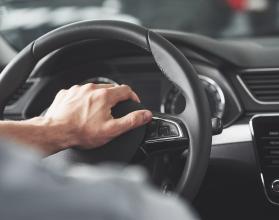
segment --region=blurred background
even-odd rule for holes
[[[36,38],[49,31],[57,27],[76,21],[92,19],[107,19],[122,20],[139,24],[152,28],[160,29],[164,28],[202,34],[216,38],[227,38],[264,37],[271,37],[279,35],[279,0],[77,0],[0,0],[0,32],[3,36],[15,49],[19,50]]]

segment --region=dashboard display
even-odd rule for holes
[[[259,170],[258,170],[264,187],[265,193],[269,201],[274,204],[279,204],[279,179],[278,175],[279,171],[279,114],[267,114],[265,115],[257,115],[252,118],[250,122],[250,126],[253,137],[255,154]]]
[[[211,112],[211,116],[214,117],[222,118],[224,113],[225,107],[225,97],[223,92],[219,85],[213,80],[212,79],[208,77],[203,75],[199,75],[199,77],[205,89],[208,100],[210,107]],[[182,113],[186,106],[186,101],[179,89],[174,86],[171,87],[171,88],[164,99],[162,104],[161,107],[161,112],[170,114],[174,114],[176,115]]]
[[[130,84],[132,88],[137,94],[140,97],[141,101],[144,105],[144,106],[153,111],[159,111],[160,109],[161,99],[160,101],[161,91],[161,80],[155,79],[145,79],[144,78],[134,81],[130,81]]]
[[[144,106],[153,111],[159,111],[161,102],[160,100],[161,86],[161,81],[160,77],[158,77],[154,79],[150,79],[150,77],[144,78],[146,77],[141,77],[141,79],[136,78],[134,81],[135,77],[131,78],[127,77],[124,83],[121,79],[115,80],[105,77],[94,77],[82,82],[81,84],[91,83],[102,84],[113,84],[118,85],[123,83],[129,85],[137,94],[140,97],[141,101],[144,105]],[[120,82],[122,83],[117,83]]]
[[[169,89],[166,94],[163,95],[163,99],[160,98],[162,92],[163,82],[161,77],[156,75],[151,78],[149,74],[141,74],[141,78],[130,77],[126,77],[125,83],[119,79],[114,80],[110,78],[104,77],[94,77],[87,80],[81,84],[90,83],[108,83],[117,85],[119,82],[124,83],[130,86],[137,93],[141,100],[144,105],[149,109],[153,111],[160,111],[163,113],[177,115],[183,112],[187,104],[185,99],[180,90],[176,86],[172,85]],[[212,119],[214,117],[222,118],[225,110],[225,98],[222,90],[218,84],[212,79],[208,77],[203,75],[198,75],[204,88],[207,96],[210,107],[211,115]]]

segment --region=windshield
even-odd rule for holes
[[[94,19],[106,19],[121,20],[143,25],[150,28],[178,30],[201,34],[217,38],[248,37],[273,35],[277,33],[279,27],[277,14],[279,6],[279,1],[275,0],[5,0],[0,0],[1,4],[0,11],[1,20],[0,27],[0,32],[14,48],[21,49],[33,40],[52,29],[76,21]]]

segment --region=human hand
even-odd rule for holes
[[[90,83],[82,86],[76,85],[67,90],[61,90],[56,96],[53,102],[43,118],[51,124],[53,129],[58,129],[57,132],[61,134],[61,137],[56,138],[59,142],[60,147],[63,149],[73,146],[79,146],[84,149],[89,149],[99,147],[109,142],[114,138],[131,129],[138,127],[147,123],[151,120],[152,116],[151,112],[147,110],[141,110],[133,112],[119,119],[114,119],[111,114],[111,108],[119,102],[130,99],[136,102],[140,102],[138,96],[126,85],[117,86],[110,84],[96,84]]]

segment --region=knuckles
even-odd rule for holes
[[[96,84],[92,83],[88,83],[82,86],[82,87],[85,91],[92,90],[96,89]]]
[[[110,93],[108,89],[99,89],[95,91],[94,96],[96,98],[106,103],[108,101]]]
[[[66,92],[66,90],[65,89],[61,89],[57,94],[56,97],[64,96]]]
[[[127,85],[123,84],[125,85],[122,85],[122,86],[126,92],[127,93],[131,93],[132,91],[131,87]]]
[[[81,87],[79,85],[75,85],[71,87],[68,91],[75,90],[79,89]]]

